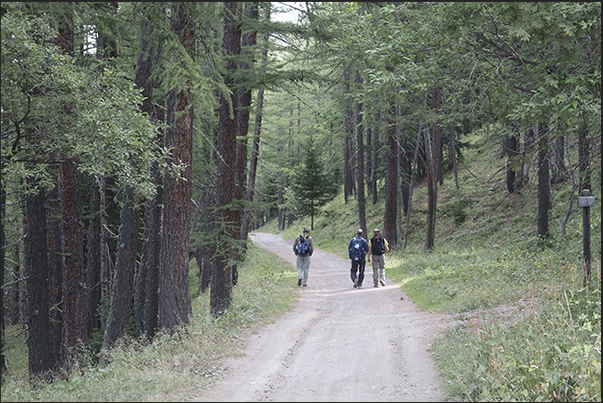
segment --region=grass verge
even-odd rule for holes
[[[259,249],[250,243],[245,261],[239,266],[239,281],[233,292],[232,306],[228,313],[217,319],[209,314],[209,291],[193,299],[193,315],[190,323],[174,336],[158,335],[152,343],[145,345],[136,340],[127,340],[111,351],[111,364],[103,368],[91,364],[75,369],[69,379],[47,384],[30,385],[27,373],[26,333],[6,343],[6,355],[10,368],[1,389],[1,402],[63,401],[184,401],[198,395],[221,375],[223,359],[240,353],[242,336],[262,325],[273,322],[292,307],[300,291],[292,278],[297,277],[294,267],[283,259]],[[191,289],[195,289],[198,281],[196,262],[192,260],[189,277]]]

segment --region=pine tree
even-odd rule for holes
[[[326,165],[321,157],[319,149],[311,139],[305,153],[304,160],[304,164],[297,168],[293,175],[293,187],[297,204],[298,213],[303,216],[310,215],[311,219],[311,229],[313,229],[314,216],[316,215],[316,209],[324,205],[333,199],[337,194],[340,184],[338,179],[340,175],[338,167],[332,168]]]

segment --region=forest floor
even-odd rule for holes
[[[362,289],[354,289],[350,277],[350,261],[330,252],[315,250],[311,260],[308,285],[300,290],[301,295],[291,311],[274,323],[263,327],[244,337],[242,355],[228,359],[223,365],[224,370],[214,385],[190,401],[214,401],[245,402],[278,401],[369,402],[388,401],[429,402],[445,400],[443,382],[430,351],[430,343],[440,332],[454,325],[453,316],[419,310],[398,285],[388,280],[386,271],[386,287],[373,288],[372,269],[368,261]],[[255,244],[296,265],[296,257],[292,251],[292,242],[274,234],[254,233],[250,237]]]

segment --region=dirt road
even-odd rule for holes
[[[353,402],[406,401],[410,402],[441,401],[445,398],[441,379],[429,350],[430,343],[438,332],[450,325],[450,318],[444,315],[420,311],[401,290],[399,286],[386,279],[386,287],[373,288],[372,268],[367,264],[363,289],[353,289],[349,274],[350,261],[329,252],[316,250],[312,257],[307,288],[302,286],[300,299],[292,311],[277,322],[262,328],[246,340],[243,356],[232,358],[226,364],[222,378],[214,386],[192,401],[260,402],[264,401],[335,402],[340,401]],[[296,258],[292,251],[292,241],[285,240],[279,235],[256,233],[250,236],[255,244],[274,253],[295,265]]]

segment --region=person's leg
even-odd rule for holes
[[[301,286],[303,274],[303,259],[299,254],[297,257],[297,270],[298,286]]]
[[[378,286],[379,278],[379,268],[378,255],[372,255],[371,259],[373,274],[373,281],[375,286]]]
[[[303,263],[303,269],[302,286],[307,286],[308,277],[309,273],[310,261],[310,257],[308,256],[302,259]]]
[[[361,287],[364,279],[364,274],[366,261],[365,260],[361,260],[359,263],[358,268],[359,266],[358,283],[358,287]]]
[[[383,286],[387,285],[385,283],[384,271],[385,273],[384,264],[384,255],[380,255],[379,258],[379,280],[382,286]]]
[[[351,264],[350,275],[351,279],[354,284],[354,287],[358,286],[357,285],[357,271],[359,262],[357,261],[351,260]]]

